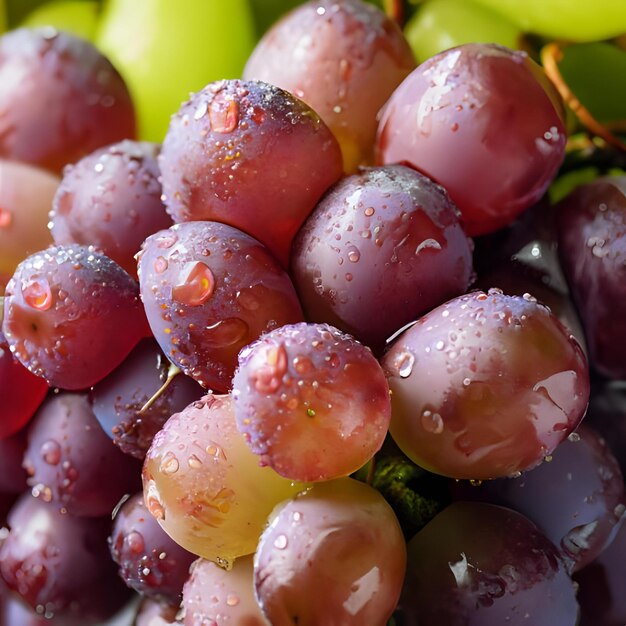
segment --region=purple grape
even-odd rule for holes
[[[169,363],[153,339],[146,339],[139,343],[123,363],[106,378],[95,386],[91,393],[94,413],[105,432],[123,452],[139,459],[143,460],[155,434],[159,431],[170,416],[180,411],[193,401],[199,399],[204,393],[203,389],[193,380],[182,374],[176,375],[150,407],[143,411],[142,409],[167,380]]]
[[[398,608],[398,623],[407,626],[526,626],[573,626],[577,625],[578,611],[574,586],[556,549],[529,520],[512,510],[487,504],[461,502],[450,505],[409,541],[407,573]]]
[[[401,165],[366,169],[337,183],[323,198],[298,234],[292,252],[292,275],[308,319],[330,323],[353,335],[374,350],[379,350],[396,330],[445,301],[466,291],[472,276],[472,258],[471,243],[460,226],[457,210],[443,189],[421,174]]]
[[[32,372],[48,381],[51,386],[74,390],[86,388],[98,382],[114,369],[146,333],[146,321],[136,281],[116,263],[91,247],[69,245],[52,247],[30,256],[20,264],[7,287],[4,303],[3,331],[15,357]]]
[[[141,292],[149,322],[156,339],[168,358],[186,374],[207,388],[222,392],[230,388],[240,350],[263,333],[288,323],[301,321],[302,314],[295,290],[289,277],[264,246],[248,235],[226,224],[199,221],[179,224],[151,236],[145,241],[139,260]]]
[[[137,492],[141,487],[140,478],[140,464],[117,449],[100,427],[92,411],[87,395],[62,393],[48,399],[41,407],[34,419],[28,435],[28,446],[24,459],[24,465],[29,475],[28,483],[34,495],[73,515],[93,517],[109,514],[124,494]]]
[[[35,610],[46,617],[70,618],[85,626],[113,615],[129,597],[129,592],[117,575],[115,565],[108,554],[107,539],[111,519],[80,518],[59,512],[57,507],[26,494],[18,502],[9,515],[10,532],[7,538],[0,546],[0,572],[7,585],[16,592]]]
[[[112,558],[119,566],[119,574],[127,585],[145,596],[161,598],[173,604],[181,600],[183,586],[189,576],[189,569],[192,562],[196,560],[197,556],[186,551],[168,536],[145,506],[142,491],[124,502],[116,513],[110,544]]]
[[[25,429],[11,436],[0,440],[0,493],[4,493],[19,494],[27,489],[27,472],[23,469],[22,464],[27,442]]]
[[[172,221],[166,212],[161,197],[162,192],[157,161],[159,146],[150,143],[125,140],[119,143],[97,150],[64,170],[63,178],[54,198],[50,221],[51,233],[56,244],[66,244],[75,243],[95,246],[125,269],[132,276],[136,276],[137,264],[134,257],[145,238],[157,231],[169,227]]]
[[[577,188],[559,203],[557,209],[560,258],[585,330],[590,356],[591,365],[603,375],[613,378],[626,378],[626,361],[622,347],[626,342],[626,176],[608,178],[602,178]]]
[[[571,571],[578,571],[599,555],[611,542],[626,510],[626,495],[623,477],[618,464],[602,438],[583,423],[570,437],[560,444],[546,462],[517,478],[488,481],[479,486],[465,486],[457,491],[457,499],[475,499],[512,508],[530,519],[560,551]]]

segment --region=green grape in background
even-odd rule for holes
[[[428,0],[422,4],[406,24],[404,32],[419,63],[446,49],[466,43],[476,42],[483,43],[498,43],[513,49],[519,48],[522,34],[521,30],[507,19],[489,9],[468,0]]]
[[[59,30],[66,31],[88,40],[93,40],[96,31],[100,9],[100,2],[96,0],[83,1],[71,0],[58,0],[41,5],[28,14],[20,25],[28,27],[52,26]]]
[[[4,4],[4,0],[0,0],[0,33],[4,32],[6,29],[6,10]]]
[[[523,30],[554,38],[561,38],[573,41],[590,41],[614,37],[626,33],[626,0],[602,0],[598,2],[590,2],[586,0],[475,0],[484,6],[490,8],[511,20]]]
[[[257,35],[260,36],[283,15],[297,6],[302,4],[303,0],[249,0],[253,12]]]
[[[161,142],[167,129],[170,117],[189,96],[190,92],[198,91],[208,83],[219,79],[239,77],[254,44],[254,29],[251,11],[247,0],[108,0],[104,6],[96,43],[122,74],[130,88],[138,114],[140,139]]]

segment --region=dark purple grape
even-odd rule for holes
[[[513,475],[538,465],[580,423],[587,405],[589,393],[588,366],[581,347],[550,311],[531,296],[507,296],[495,288],[486,293],[476,292],[456,298],[426,314],[396,339],[382,361],[392,392],[391,434],[404,453],[425,469],[455,478],[486,479]]]
[[[213,626],[268,626],[254,595],[253,576],[253,555],[237,558],[231,570],[227,570],[210,561],[199,559],[192,565],[191,574],[184,587],[182,604],[185,626],[195,626],[205,624]]]
[[[351,334],[373,349],[379,349],[396,330],[452,297],[466,292],[473,272],[471,244],[459,224],[458,212],[443,189],[421,174],[402,166],[388,166],[381,168],[368,168],[337,183],[316,207],[295,240],[292,255],[292,274],[307,317],[313,321],[330,323]]]
[[[0,96],[0,155],[10,159],[31,163],[59,173],[67,163],[71,163],[100,147],[135,135],[135,117],[130,95],[120,75],[106,58],[90,42],[50,28],[13,30],[0,38],[0,82],[3,86]]]
[[[264,246],[248,235],[230,226],[215,222],[190,222],[177,225],[153,235],[145,241],[139,260],[139,272],[142,296],[149,322],[155,337],[168,358],[186,374],[207,388],[221,392],[229,390],[239,351],[264,332],[302,319],[302,311],[294,288],[289,277]]]
[[[377,161],[384,164],[399,162],[409,164],[444,186],[461,212],[468,234],[476,235],[494,231],[504,226],[542,197],[563,161],[566,138],[563,107],[558,94],[539,66],[525,53],[490,44],[467,44],[440,53],[423,63],[407,77],[390,98],[381,113],[377,142]]]
[[[89,519],[60,513],[57,507],[26,494],[18,502],[9,515],[10,532],[7,538],[0,546],[0,572],[7,585],[19,594],[35,610],[46,617],[71,618],[84,626],[113,615],[128,598],[129,592],[117,575],[116,568],[108,553],[107,538],[111,518]]]
[[[578,609],[574,586],[556,549],[527,518],[511,510],[486,504],[464,502],[451,504],[408,542],[408,560],[407,573],[398,609],[398,623],[407,626],[572,626],[577,625]]]
[[[170,364],[153,339],[145,339],[140,342],[122,364],[107,377],[93,388],[91,395],[94,413],[105,432],[123,452],[143,460],[155,434],[159,431],[170,416],[180,411],[193,401],[199,399],[204,393],[203,389],[193,380],[182,374],[175,376],[150,407],[142,411],[145,405],[167,380]]]
[[[181,602],[183,586],[189,576],[190,565],[198,557],[181,547],[168,536],[145,506],[142,491],[124,502],[116,513],[110,544],[112,558],[119,566],[119,573],[122,579],[129,587],[146,596],[165,599],[171,603]]]
[[[591,365],[602,374],[614,378],[626,378],[626,361],[623,350],[626,340],[626,176],[620,177],[603,178],[579,187],[559,203],[557,209],[560,258],[585,330],[590,356]]]
[[[297,231],[322,195],[342,174],[341,152],[335,137],[312,109],[286,91],[262,82],[230,80],[212,83],[191,97],[173,117],[163,144],[160,160],[166,205],[175,222],[198,220],[212,220],[227,223],[258,239],[286,266],[288,262],[291,243]]]
[[[24,459],[24,465],[29,475],[28,483],[34,495],[48,502],[52,501],[60,509],[74,515],[93,517],[109,514],[124,494],[137,492],[141,487],[140,478],[140,465],[132,458],[118,450],[100,427],[92,411],[87,395],[62,393],[48,399],[39,410],[28,432],[28,446]]]
[[[52,386],[73,390],[86,388],[100,381],[120,363],[147,331],[145,317],[136,281],[117,264],[91,247],[70,245],[52,247],[31,256],[20,264],[7,287],[4,303],[4,320],[2,329],[13,353],[30,371],[46,380]]]
[[[22,466],[23,459],[26,448],[26,432],[23,430],[13,435],[0,440],[0,493],[9,494],[19,494],[27,489],[27,475]]]
[[[546,462],[517,478],[488,481],[479,486],[464,485],[457,489],[456,499],[475,499],[512,508],[530,519],[560,551],[570,571],[578,571],[599,555],[611,542],[626,510],[626,497],[623,477],[617,462],[602,438],[583,423],[570,437],[560,444]]]
[[[333,479],[353,473],[369,461],[382,445],[388,429],[391,410],[388,385],[381,367],[370,350],[351,337],[326,324],[301,324],[287,325],[267,333],[240,353],[239,366],[233,381],[233,397],[237,427],[244,435],[251,450],[280,475],[290,479],[308,482]]]
[[[578,599],[581,609],[581,619],[580,626],[623,626],[626,622],[626,595],[624,591],[624,582],[626,578],[626,524],[622,524],[620,529],[612,543],[598,558],[575,575],[574,579],[579,584]]]
[[[17,432],[28,422],[47,394],[49,387],[46,381],[28,371],[11,353],[9,346],[1,330],[0,331],[0,396],[1,400],[0,423],[0,440]],[[2,480],[0,476],[0,485]]]
[[[264,614],[272,626],[317,626],[321,625],[362,626],[384,626],[394,610],[401,590],[406,564],[406,544],[395,514],[378,491],[364,483],[348,478],[318,484],[275,508],[260,539],[254,559],[254,579],[255,593]]]
[[[304,3],[275,24],[260,41],[248,61],[244,73],[245,78],[262,80],[286,89],[300,98],[319,114],[337,138],[342,148],[344,164],[347,171],[352,172],[359,165],[372,164],[378,112],[394,90],[415,67],[415,60],[410,47],[397,24],[375,5],[357,0],[315,0]]]
[[[125,269],[130,275],[135,276],[137,271],[135,256],[145,238],[157,231],[169,227],[172,222],[162,202],[157,159],[159,147],[155,144],[127,140],[95,151],[64,171],[63,178],[54,198],[50,220],[52,236],[56,244],[66,244],[75,243],[95,246]]]

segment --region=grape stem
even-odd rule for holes
[[[389,18],[397,22],[400,27],[403,27],[405,20],[405,15],[404,4],[403,0],[383,0],[384,11]]]
[[[541,51],[541,59],[545,72],[554,85],[565,102],[584,126],[590,131],[603,139],[608,144],[622,151],[626,151],[626,145],[612,133],[609,127],[596,120],[588,109],[578,99],[564,79],[559,69],[559,63],[563,57],[565,44],[553,42],[543,47]]]
[[[143,415],[158,399],[164,392],[171,383],[175,377],[181,373],[180,367],[179,369],[175,364],[170,364],[169,369],[168,367],[167,377],[165,381],[157,391],[153,395],[142,407],[138,412],[139,415]]]

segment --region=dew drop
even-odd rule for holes
[[[215,278],[210,268],[205,264],[201,262],[192,262],[187,264],[181,273],[181,281],[172,290],[172,297],[178,302],[192,306],[198,306],[204,304],[213,294],[215,287]]]
[[[128,547],[132,553],[137,554],[142,554],[145,549],[145,545],[143,537],[139,532],[133,530],[126,536],[125,541]]]
[[[156,243],[157,247],[163,249],[167,249],[173,246],[178,240],[178,236],[173,233],[169,232],[162,235],[157,238]]]
[[[352,248],[348,253],[348,260],[353,263],[354,263],[358,262],[360,258],[360,254],[358,250],[356,248]]]
[[[51,308],[53,301],[51,290],[47,279],[43,278],[38,278],[27,282],[22,287],[22,295],[27,305],[39,311],[45,311]]]
[[[288,540],[286,536],[287,535],[282,534],[277,536],[273,543],[276,548],[281,550],[286,548],[288,544]]]
[[[410,352],[404,352],[399,355],[397,365],[398,373],[401,378],[406,378],[410,376],[412,372],[415,362],[415,356]]]
[[[169,475],[173,474],[177,472],[179,468],[179,462],[175,455],[171,452],[167,452],[161,461],[160,466],[160,471],[164,474]]]
[[[226,601],[227,605],[232,607],[236,606],[240,603],[240,599],[237,595],[233,594],[228,594]]]
[[[443,432],[444,426],[443,420],[440,414],[436,413],[427,410],[422,413],[421,422],[422,426],[426,432],[433,434],[439,434]]]
[[[43,460],[50,465],[56,465],[61,461],[62,451],[60,445],[55,440],[49,440],[44,442],[40,450]]]
[[[167,260],[162,256],[158,256],[155,260],[153,264],[154,271],[159,274],[165,272],[168,266]]]
[[[222,97],[218,94],[209,106],[209,117],[212,130],[218,133],[229,133],[236,129],[239,122],[239,106],[238,101]]]

